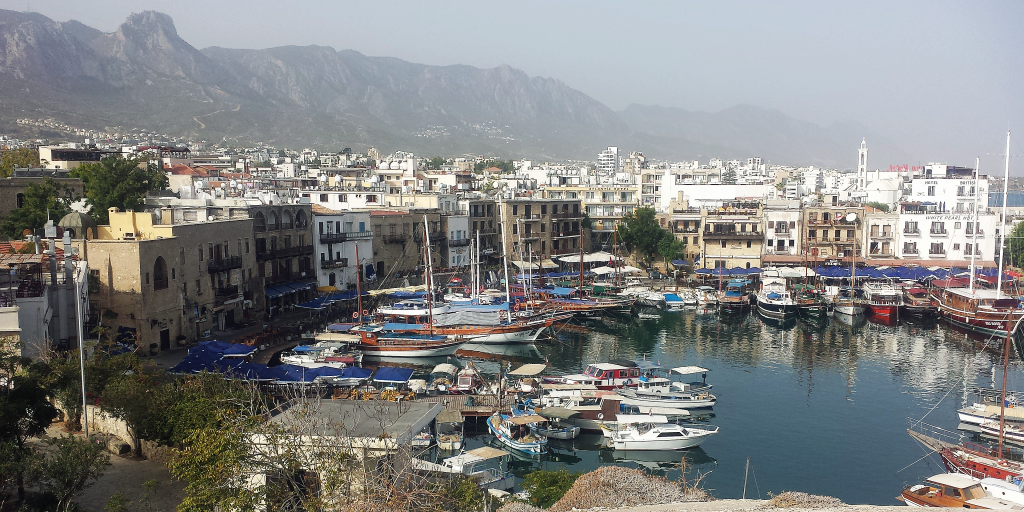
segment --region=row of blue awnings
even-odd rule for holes
[[[316,287],[316,283],[315,279],[310,281],[298,281],[267,287],[265,290],[265,295],[270,298],[276,298],[284,295],[301,291]]]

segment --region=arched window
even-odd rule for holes
[[[267,228],[267,224],[265,216],[262,212],[257,212],[254,218],[254,231],[259,232],[265,232]]]
[[[291,229],[294,227],[292,213],[288,210],[284,210],[282,214],[282,229]]]
[[[268,217],[267,224],[267,228],[270,230],[274,230],[278,229],[278,221],[276,213],[270,210]]]
[[[154,290],[160,290],[168,288],[168,276],[166,262],[162,256],[157,258],[154,264]]]
[[[297,210],[295,218],[295,227],[298,229],[303,229],[307,227],[307,217],[304,210]]]
[[[17,208],[23,208],[24,204],[24,194],[19,192],[16,196],[16,202]]]

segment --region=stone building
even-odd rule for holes
[[[76,240],[81,255],[90,262],[91,273],[98,279],[99,288],[92,297],[107,327],[122,340],[133,340],[144,353],[152,354],[191,343],[203,337],[248,321],[259,321],[262,317],[263,280],[258,271],[258,254],[252,238],[253,221],[247,217],[187,220],[188,210],[167,208],[150,212],[121,212],[111,208],[109,225],[97,227],[97,238]]]
[[[342,212],[333,210],[314,204],[312,208],[314,222],[317,266],[316,275],[319,287],[334,287],[340,291],[356,287],[356,281],[359,270],[367,265],[373,266],[373,235],[369,212]]]
[[[743,268],[760,267],[765,238],[764,234],[763,215],[760,203],[738,201],[724,204],[719,208],[703,210],[703,221],[701,266],[705,268],[730,268],[739,267]]]
[[[437,269],[443,263],[442,254],[446,255],[446,235],[443,231],[438,210],[434,209],[423,210],[413,209],[390,209],[388,210],[370,210],[370,216],[373,234],[373,252],[371,256],[374,267],[373,272],[367,271],[372,279],[396,278],[398,275],[414,273],[425,268],[424,259],[424,217],[430,229],[430,245],[432,262]],[[397,278],[392,284],[399,284]]]
[[[20,168],[14,170],[10,177],[0,179],[0,216],[6,216],[12,211],[22,207],[25,192],[32,185],[42,185],[48,179],[52,179],[55,184],[67,188],[70,196],[77,199],[84,196],[84,190],[82,182],[79,178],[68,177],[69,171],[65,169],[24,169]]]

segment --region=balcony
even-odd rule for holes
[[[552,232],[552,237],[556,238],[561,237],[576,237],[580,236],[580,232],[577,230],[575,231],[566,231]]]
[[[879,239],[881,240],[890,239],[894,238],[891,232],[884,232],[880,234],[876,233],[871,233],[869,236],[870,239]]]
[[[322,233],[319,235],[320,243],[328,244],[341,243],[346,242],[348,238],[346,233]]]
[[[242,256],[232,256],[224,258],[211,260],[208,263],[208,272],[212,274],[242,267]]]
[[[904,247],[903,252],[905,254],[911,254],[915,255],[919,254],[918,248],[914,247]]]
[[[787,238],[793,236],[792,232],[787,230],[775,230],[774,233],[774,237],[778,237]]]
[[[936,250],[930,249],[929,252],[929,256],[932,257],[945,257],[946,255],[946,251],[944,250]]]
[[[920,236],[921,233],[919,229],[915,228],[913,229],[906,229],[903,231],[903,235],[908,236]]]
[[[352,240],[357,239],[369,239],[373,237],[373,231],[354,231],[352,232],[348,232],[344,233],[348,239]]]
[[[574,219],[581,218],[582,214],[578,212],[577,213],[567,212],[562,212],[558,213],[552,212],[551,217],[553,219]]]
[[[343,268],[348,267],[348,258],[341,258],[343,259],[331,260],[320,260],[320,269],[328,269]]]
[[[705,230],[702,235],[705,240],[729,238],[749,239],[758,238],[763,238],[764,234],[760,232],[756,231],[749,232],[730,230],[717,231]]]
[[[383,242],[386,243],[394,243],[403,244],[409,239],[409,235],[405,233],[397,233],[393,234],[387,234],[382,236]]]
[[[463,238],[461,239],[450,239],[448,243],[449,247],[462,247],[471,245],[472,240],[468,238]]]
[[[948,234],[947,230],[943,228],[944,229],[930,229],[929,232],[932,235],[939,236],[943,236]]]
[[[788,247],[783,248],[768,248],[765,250],[766,254],[783,255],[787,255],[791,253]]]
[[[447,239],[446,235],[438,233],[431,233],[429,237],[430,239],[430,244],[433,245],[440,243]],[[419,243],[423,242],[423,232],[415,232],[413,235],[414,242]]]
[[[239,289],[238,285],[230,285],[221,287],[215,289],[215,295],[222,297],[233,297],[238,295]]]

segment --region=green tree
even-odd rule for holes
[[[737,180],[737,174],[735,170],[729,169],[723,172],[721,176],[721,180],[723,184],[736,184]]]
[[[40,165],[38,150],[29,148],[19,148],[17,149],[0,152],[0,178],[5,178],[11,176],[14,168],[37,167]]]
[[[58,221],[71,211],[70,205],[77,199],[70,188],[56,182],[50,178],[46,178],[42,184],[30,184],[23,196],[22,207],[12,210],[9,215],[0,222],[0,233],[11,238],[20,239],[26,229],[33,231],[43,227],[48,219]]]
[[[866,203],[866,205],[877,209],[883,212],[888,213],[890,210],[890,205],[880,202],[875,201]]]
[[[495,167],[499,169],[502,174],[514,172],[515,169],[514,162],[510,160],[508,161],[502,160],[491,159],[474,163],[474,172],[478,173],[490,167]]]
[[[569,473],[565,468],[557,471],[539,470],[533,471],[525,476],[521,486],[528,494],[533,505],[542,508],[550,507],[560,500],[582,473]]]
[[[99,225],[109,223],[108,208],[115,207],[123,211],[139,211],[145,206],[145,198],[148,192],[163,189],[167,184],[167,178],[163,171],[153,162],[147,162],[143,157],[123,158],[112,156],[97,163],[83,164],[72,170],[70,176],[82,178],[87,204],[91,207],[90,214]]]
[[[70,436],[48,440],[52,452],[43,458],[32,470],[33,479],[44,493],[52,495],[56,500],[56,511],[72,511],[72,499],[83,490],[93,484],[102,474],[105,468],[110,465],[110,459],[100,445]]]
[[[1019,267],[1024,265],[1024,222],[1020,222],[1012,229],[1005,243],[1005,252],[1007,259],[1003,265],[1014,265]],[[979,234],[979,242],[982,237]]]
[[[627,250],[636,252],[644,257],[644,261],[648,263],[658,251],[659,244],[664,237],[673,235],[667,231],[661,228],[656,218],[656,213],[654,209],[649,207],[639,207],[623,217],[617,228],[618,240],[625,244]]]
[[[31,451],[26,445],[28,438],[40,435],[58,414],[57,409],[50,403],[48,394],[43,381],[38,377],[47,371],[42,363],[33,364],[31,360],[20,355],[20,348],[13,339],[0,339],[0,446],[20,460],[31,458]],[[17,464],[8,471],[13,471],[18,493],[19,501],[25,498],[25,473],[27,468],[22,464]]]
[[[48,362],[48,373],[43,377],[50,394],[57,402],[66,415],[66,426],[69,431],[79,431],[82,427],[81,421],[82,409],[81,370],[77,351],[71,351],[64,353],[53,353]]]
[[[427,169],[436,170],[440,169],[442,166],[447,164],[448,160],[442,157],[434,157],[426,161],[426,165]]]
[[[162,410],[157,400],[158,374],[149,364],[142,361],[133,354],[126,354],[111,359],[125,364],[123,372],[111,374],[100,396],[100,405],[102,410],[115,417],[123,420],[133,441],[133,454],[137,456],[141,455],[141,439],[158,439],[164,430]]]
[[[667,270],[668,261],[676,259],[680,253],[684,251],[686,247],[686,242],[677,238],[669,232],[668,236],[664,236],[659,242],[657,248],[658,254],[664,258]]]

